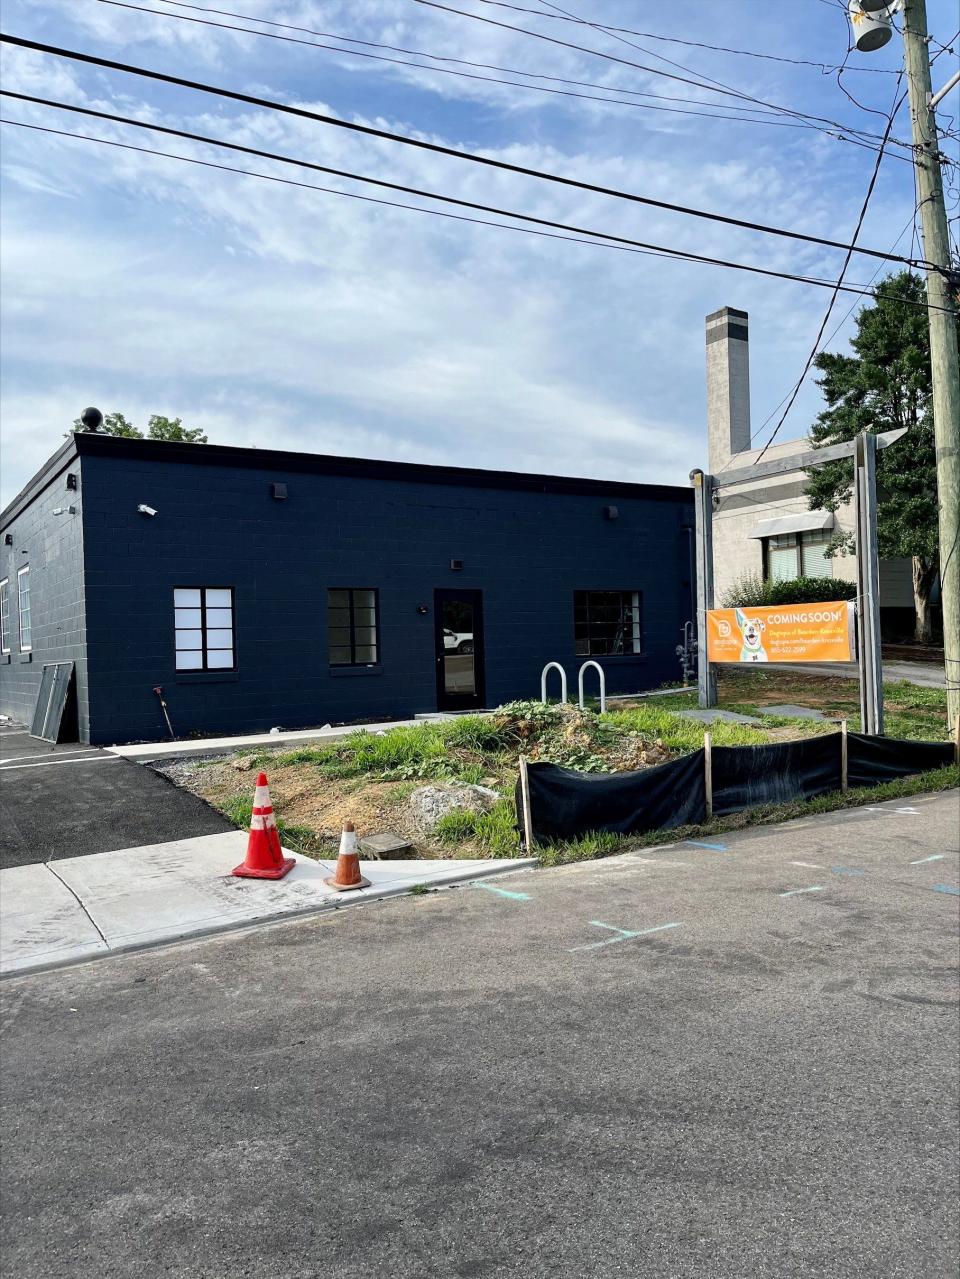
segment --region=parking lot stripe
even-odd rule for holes
[[[74,758],[62,760],[51,760],[38,763],[27,763],[11,765],[0,765],[0,771],[14,771],[33,768],[54,766],[61,764],[65,765],[92,762],[118,762],[121,757],[109,755],[98,755],[95,761],[84,758]]]
[[[685,844],[707,849],[713,851],[724,852],[728,851],[725,845],[693,840],[685,840]]]
[[[808,887],[785,891],[780,894],[781,897],[789,897],[794,895],[822,891],[825,886],[811,886]]]
[[[590,921],[591,925],[620,933],[622,935],[604,941],[568,948],[570,952],[589,950],[599,948],[674,928],[681,926],[679,922],[668,923],[637,931],[625,930],[597,921]]]
[[[41,759],[49,759],[54,752],[50,751],[40,754],[36,753],[28,756],[13,757],[6,759],[0,759],[0,767],[6,766],[25,761]],[[60,753],[55,762],[61,762],[66,758],[84,755],[95,755],[99,753],[97,748],[89,748],[85,750],[65,751]]]
[[[936,854],[923,858],[919,859],[908,864],[914,865],[914,866],[944,859],[944,854]]]

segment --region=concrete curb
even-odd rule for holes
[[[411,894],[413,888],[423,884],[432,892],[452,887],[459,887],[482,879],[503,877],[532,869],[539,861],[535,858],[493,860],[487,865],[477,865],[431,882],[429,877],[390,884],[354,896],[338,894],[295,908],[271,912],[246,919],[232,919],[171,931],[169,935],[143,941],[131,940],[113,945],[105,941],[101,948],[77,947],[84,953],[73,953],[54,958],[39,957],[34,961],[27,960],[17,966],[0,969],[0,982],[23,976],[30,976],[109,958],[113,956],[158,949],[191,940],[266,927],[276,927],[289,922],[301,921],[307,916],[328,914]],[[443,864],[424,860],[424,868]]]

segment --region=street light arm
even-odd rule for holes
[[[960,83],[960,68],[954,74],[939,91],[930,98],[929,106],[931,110],[935,109],[939,102],[954,88]]]

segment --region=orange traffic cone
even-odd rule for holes
[[[295,864],[295,858],[284,857],[275,820],[265,773],[260,772],[257,779],[245,862],[232,871],[234,876],[268,879],[281,879]]]
[[[370,881],[361,876],[360,872],[358,847],[354,824],[348,820],[343,826],[335,877],[324,879],[325,886],[336,891],[345,891],[369,886]]]

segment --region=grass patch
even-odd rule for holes
[[[588,834],[576,840],[537,849],[542,867],[554,867],[607,856],[613,853],[666,845],[693,838],[699,839],[749,827],[776,824],[806,816],[820,814],[957,787],[960,783],[960,766],[949,766],[870,787],[855,788],[845,793],[838,791],[809,800],[798,800],[778,805],[765,805],[700,824],[650,832],[642,835],[620,836],[604,832]]]
[[[454,811],[440,818],[436,825],[435,834],[440,843],[447,846],[469,842],[489,856],[502,858],[517,857],[521,855],[520,836],[516,826],[516,813],[513,799],[503,798],[488,812],[478,812],[474,810]]]
[[[706,725],[697,720],[683,718],[660,707],[643,705],[615,711],[608,711],[600,718],[602,722],[623,730],[660,741],[670,750],[683,754],[700,749],[703,745],[704,734],[709,727],[714,745],[735,746],[768,744],[770,737],[762,728],[719,721],[711,725]]]

